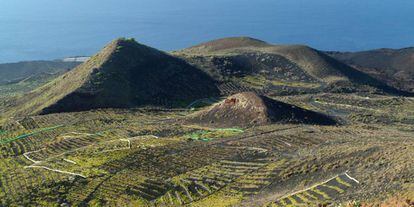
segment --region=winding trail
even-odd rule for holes
[[[88,178],[86,176],[78,173],[75,173],[57,169],[50,168],[45,166],[37,165],[46,161],[44,160],[40,161],[32,159],[29,155],[32,153],[35,153],[46,149],[47,148],[43,148],[38,150],[24,153],[23,156],[34,164],[27,166],[23,167],[26,168],[39,168],[59,173],[67,174],[84,178]],[[132,148],[131,138],[127,139],[119,139],[120,141],[124,141],[128,142],[128,147],[110,150],[101,151],[104,152],[109,152],[123,150],[128,150]],[[56,156],[51,157],[55,158],[77,150],[89,147],[95,144],[90,144],[92,145],[89,145],[72,150],[62,153]],[[77,164],[76,162],[68,159],[63,159],[63,160],[72,164]],[[79,133],[75,133],[75,132],[71,134],[84,135],[88,135],[86,136],[93,135],[94,134]],[[157,139],[160,137],[153,135],[145,135],[153,138]],[[112,140],[111,140],[107,142],[114,141]]]
[[[34,151],[27,152],[23,154],[24,157],[30,161],[32,161],[34,163],[39,163],[43,161],[38,161],[33,159],[29,157],[29,154],[41,151],[47,148],[44,148]]]
[[[356,179],[352,177],[346,172],[343,174],[345,175],[350,179],[354,181],[359,184],[360,182]]]

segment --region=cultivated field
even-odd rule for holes
[[[169,110],[158,108],[116,109],[104,109],[80,112],[52,114],[39,116],[7,118],[5,123],[0,126],[0,206],[187,206],[311,206],[321,204],[345,204],[351,202],[358,206],[359,202],[376,203],[398,196],[407,207],[412,202],[414,187],[414,99],[390,96],[347,94],[327,94],[278,97],[273,98],[305,108],[333,115],[340,119],[341,126],[329,126],[276,124],[246,128],[210,128],[187,123],[181,120],[187,115],[201,109],[196,107],[214,103],[218,99],[208,99],[195,103],[188,108]],[[225,85],[223,91],[238,90],[238,85]]]

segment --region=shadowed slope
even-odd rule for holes
[[[388,86],[384,83],[368,75],[334,59],[323,53],[307,46],[299,45],[272,45],[261,41],[243,37],[244,38],[233,38],[221,39],[209,42],[193,47],[179,51],[173,53],[176,55],[182,57],[192,64],[204,69],[204,70],[220,80],[252,76],[256,79],[261,79],[263,83],[257,83],[262,86],[275,84],[278,85],[292,85],[303,85],[313,87],[316,85],[320,86],[318,90],[333,91],[343,87],[347,88],[351,91],[356,90],[371,90],[371,88],[389,93],[406,95],[405,93]]]
[[[196,113],[187,118],[188,122],[219,127],[233,127],[235,126],[244,127],[269,124],[274,123],[299,123],[310,124],[331,125],[335,125],[336,121],[330,117],[319,113],[307,110],[288,104],[274,100],[264,96],[260,96],[251,92],[244,92],[229,97],[223,101],[214,105],[207,109]]]
[[[18,115],[51,113],[71,111],[87,110],[97,108],[120,108],[150,105],[155,106],[175,107],[184,105],[189,102],[199,98],[218,96],[218,91],[213,80],[203,72],[191,66],[184,61],[152,48],[139,44],[133,40],[127,39],[118,39],[106,46],[103,50],[81,65],[56,79],[52,82],[18,99],[16,104],[13,108]]]
[[[405,48],[403,49],[382,49],[358,52],[325,52],[329,55],[339,60],[375,77],[391,85],[403,90],[414,92],[414,48]]]

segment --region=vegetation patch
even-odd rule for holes
[[[25,134],[19,135],[15,137],[7,138],[0,140],[0,144],[5,144],[16,141],[16,140],[28,138],[29,137],[40,133],[49,131],[54,130],[58,128],[63,127],[63,125],[58,125],[56,126],[50,127],[39,129],[35,131]]]
[[[213,139],[229,137],[234,136],[236,135],[245,132],[241,129],[235,128],[219,128],[215,129],[209,128],[209,130],[199,130],[190,134],[186,136],[188,139],[193,140],[209,141]]]

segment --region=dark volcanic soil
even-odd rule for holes
[[[326,115],[300,108],[296,106],[277,101],[264,96],[258,95],[252,92],[242,92],[229,97],[223,101],[214,105],[206,110],[203,110],[192,115],[185,121],[189,122],[218,127],[235,127],[233,126],[243,127],[268,124],[273,123],[299,123],[325,125],[334,125],[338,123],[332,118]]]

